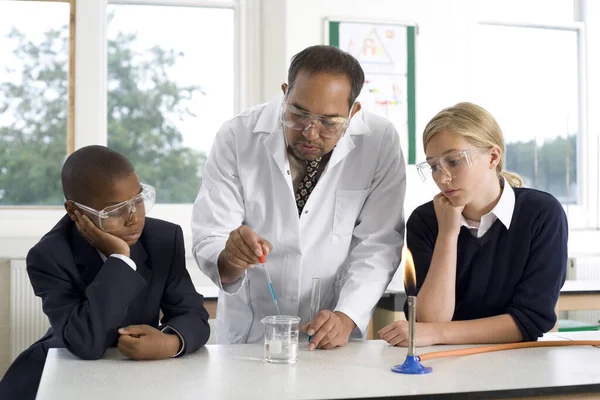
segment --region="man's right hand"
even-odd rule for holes
[[[230,233],[225,248],[220,254],[218,260],[218,267],[222,283],[230,283],[236,281],[243,273],[247,268],[251,268],[256,264],[264,263],[264,256],[266,256],[271,252],[273,247],[271,243],[258,235],[248,226],[242,225]]]
[[[130,248],[124,240],[118,237],[104,231],[97,227],[86,215],[82,215],[78,209],[71,216],[72,220],[76,223],[77,228],[81,235],[95,248],[107,257],[108,257],[112,254],[121,254],[130,257]]]

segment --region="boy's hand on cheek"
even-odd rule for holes
[[[136,360],[152,360],[171,358],[179,352],[181,345],[179,337],[174,334],[167,334],[162,332],[157,329],[147,325],[133,325],[119,329],[120,337],[118,343],[118,348],[123,355]]]
[[[85,215],[83,215],[77,210],[73,219],[79,231],[83,237],[99,251],[108,257],[112,254],[120,254],[130,257],[130,248],[124,240],[109,233],[103,231],[99,228]]]

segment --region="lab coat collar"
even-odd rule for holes
[[[274,159],[282,173],[285,175],[289,169],[287,157],[287,153],[285,150],[285,141],[282,126],[279,122],[280,109],[283,96],[280,96],[267,104],[265,109],[262,113],[255,127],[254,132],[269,132],[269,136],[265,139],[264,144]],[[354,149],[355,144],[351,136],[360,135],[370,131],[363,119],[363,114],[360,112],[354,116],[348,129],[343,136],[338,142],[326,167],[325,172],[330,170],[340,162]]]

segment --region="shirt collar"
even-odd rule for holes
[[[515,196],[513,188],[501,177],[502,192],[498,202],[490,212],[482,216],[481,223],[477,226],[466,220],[461,214],[461,224],[470,229],[478,229],[485,220],[492,219],[494,222],[496,218],[500,220],[507,229],[509,230],[515,205]]]
[[[106,262],[107,258],[103,253],[96,249],[97,252],[101,258],[103,262]]]
[[[501,196],[497,204],[491,211],[505,226],[508,230],[511,223],[515,205],[515,196],[513,188],[505,181],[503,177],[501,178],[502,182],[503,188]]]

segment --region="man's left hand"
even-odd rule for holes
[[[118,348],[123,355],[136,360],[149,360],[166,359],[172,357],[177,354],[181,346],[179,337],[175,334],[166,334],[155,328],[148,325],[133,325],[119,329],[120,337],[118,343]]]
[[[324,349],[330,349],[343,346],[348,343],[350,336],[356,325],[352,319],[342,312],[334,312],[327,310],[322,310],[317,315],[313,321],[304,325],[303,330],[309,334],[312,338],[309,344],[309,350],[314,350],[315,348]]]

